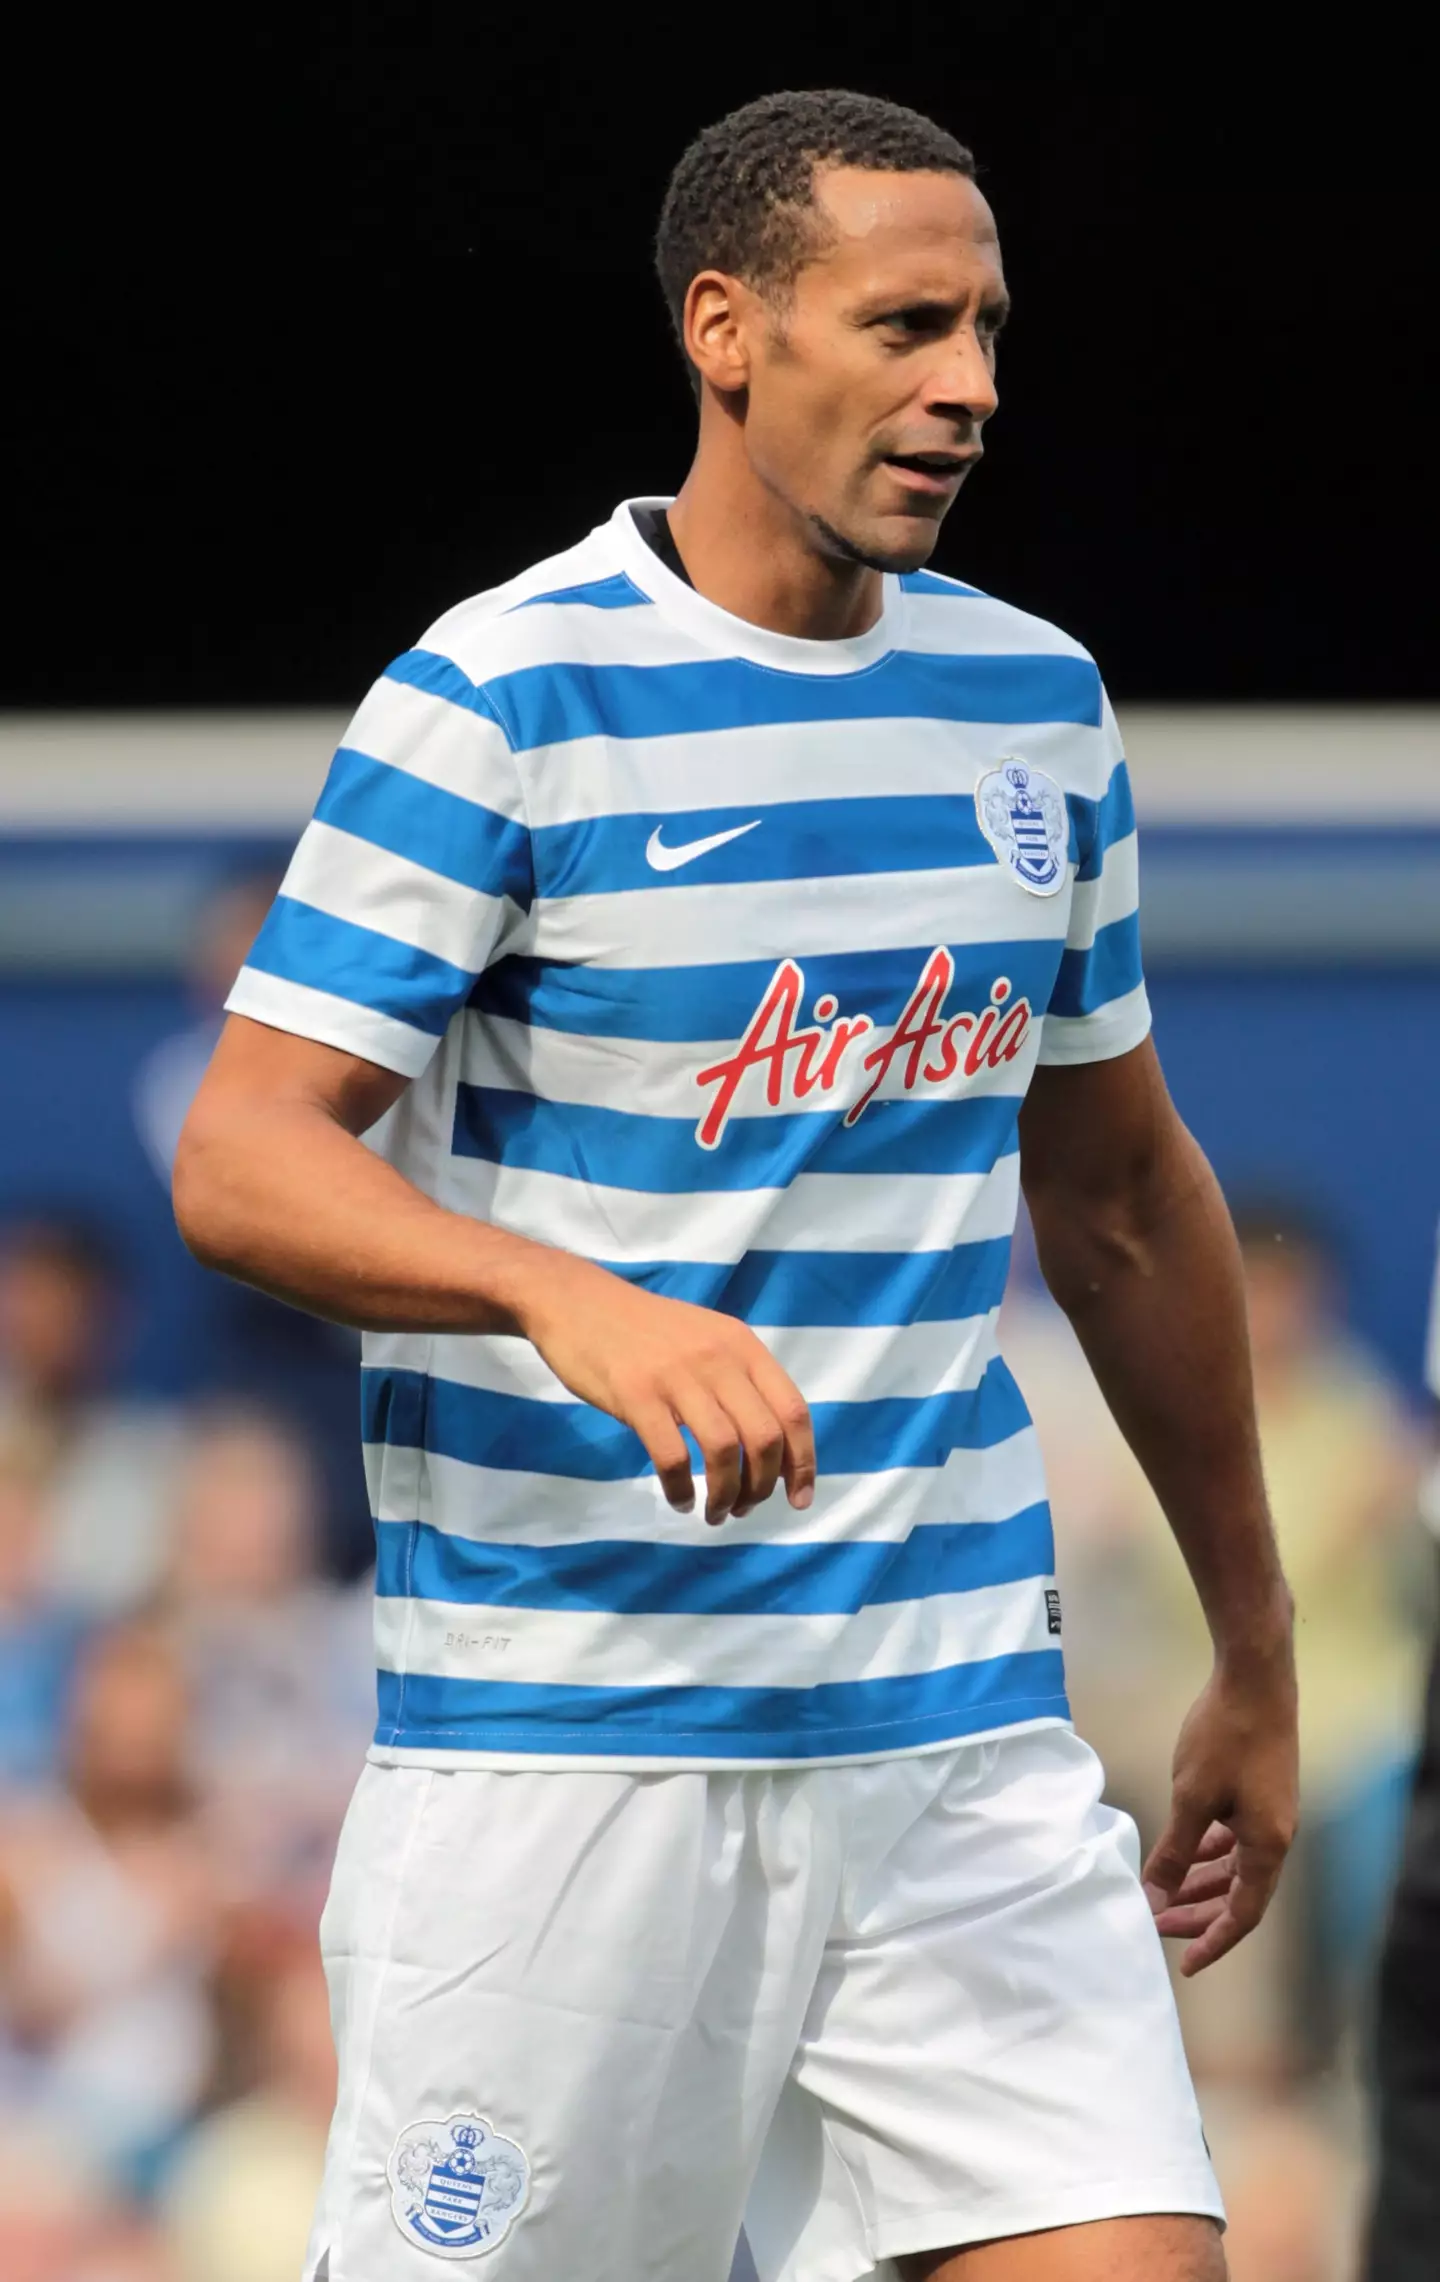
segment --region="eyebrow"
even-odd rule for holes
[[[912,298],[897,296],[864,311],[859,318],[862,324],[874,324],[901,313],[939,322],[953,320],[957,305],[950,300],[923,296]],[[1009,293],[1002,292],[983,299],[976,310],[977,322],[987,323],[991,331],[998,331],[1007,321],[1013,309]]]

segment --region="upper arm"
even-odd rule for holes
[[[1112,1059],[1037,1067],[1019,1116],[1022,1185],[1033,1213],[1083,1214],[1088,1203],[1102,1206],[1144,1187],[1184,1135],[1150,1037]]]
[[[404,1075],[322,1042],[265,1025],[232,1012],[227,1021],[182,1133],[179,1156],[237,1131],[250,1113],[276,1107],[310,1107],[324,1114],[355,1136],[365,1132],[396,1103],[409,1082]]]

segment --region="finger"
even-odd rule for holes
[[[1242,1846],[1237,1849],[1237,1869],[1222,1910],[1181,1958],[1181,1970],[1188,1978],[1205,1969],[1238,1945],[1260,1922],[1276,1888],[1282,1857]]]
[[[1217,1862],[1202,1862],[1191,1870],[1173,1897],[1171,1906],[1192,1904],[1227,1894],[1236,1873],[1234,1851]]]
[[[695,1487],[689,1452],[674,1414],[663,1402],[655,1401],[635,1411],[629,1422],[644,1446],[653,1464],[667,1502],[681,1514],[694,1511]]]
[[[791,1507],[802,1510],[812,1503],[817,1470],[813,1424],[804,1396],[762,1345],[750,1364],[750,1376],[782,1429],[783,1441],[781,1469]]]
[[[732,1511],[740,1494],[744,1444],[738,1427],[716,1395],[698,1379],[691,1379],[672,1390],[672,1399],[684,1425],[690,1429],[700,1447],[706,1486],[705,1520],[713,1525],[723,1522]]]
[[[1208,1809],[1178,1790],[1173,1794],[1170,1820],[1143,1867],[1142,1879],[1154,1908],[1168,1904],[1177,1893],[1196,1858],[1211,1823]]]
[[[1175,1905],[1161,1912],[1156,1920],[1156,1928],[1163,1938],[1192,1940],[1205,1933],[1228,1910],[1228,1895],[1221,1895],[1196,1904]]]
[[[1237,1843],[1233,1829],[1227,1823],[1216,1821],[1210,1825],[1196,1853],[1196,1861],[1210,1861],[1233,1851]]]
[[[780,1423],[750,1376],[738,1369],[714,1377],[713,1392],[740,1432],[742,1451],[741,1481],[734,1513],[740,1517],[771,1496],[779,1475],[786,1441]]]

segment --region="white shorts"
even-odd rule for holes
[[[347,1819],[322,1930],[339,2058],[339,2094],[306,2282],[428,2282],[469,2260],[488,2282],[725,2282],[743,2218],[761,2282],[849,2282],[892,2275],[897,2255],[1141,2212],[1221,2214],[1157,1935],[1137,1877],[1134,1826],[1101,1803],[1099,1762],[1069,1728],[1053,1725],[921,1756],[825,1768],[653,1775],[367,1767]]]

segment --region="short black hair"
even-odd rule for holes
[[[818,245],[813,179],[819,166],[844,166],[896,172],[943,172],[974,178],[976,164],[970,151],[927,116],[887,100],[845,89],[778,92],[755,100],[701,131],[684,152],[671,176],[663,201],[655,241],[655,266],[683,353],[683,304],[691,281],[703,268],[718,268],[759,290],[782,294]]]

